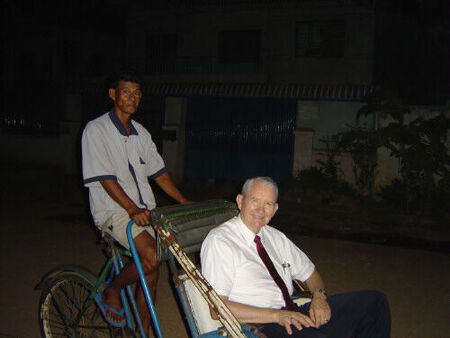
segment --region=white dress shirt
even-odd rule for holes
[[[202,273],[219,295],[227,296],[231,301],[266,308],[281,308],[286,305],[280,289],[272,278],[257,251],[254,241],[255,234],[242,222],[240,216],[236,216],[220,226],[210,231],[202,245],[201,254]],[[291,295],[293,291],[292,279],[297,279],[303,282],[309,278],[315,269],[314,265],[304,253],[290,240],[281,232],[267,224],[261,230],[259,234],[262,243],[269,255],[276,269],[286,285]]]

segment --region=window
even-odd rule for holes
[[[177,34],[149,34],[146,38],[146,48],[145,52],[146,60],[146,72],[161,71],[167,71],[169,67],[174,68],[177,56]]]
[[[261,30],[246,30],[244,31],[228,31],[220,32],[218,38],[218,51],[219,63],[224,64],[256,63],[256,64],[260,62]]]
[[[344,56],[345,38],[345,21],[322,21],[320,22],[298,22],[296,25],[296,36],[295,57],[333,57],[338,58]]]

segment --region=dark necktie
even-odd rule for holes
[[[296,309],[291,299],[286,286],[280,275],[279,275],[272,262],[267,252],[261,242],[260,236],[256,235],[254,239],[257,249],[258,253],[265,265],[274,281],[276,282],[282,293],[285,301],[286,309],[292,311]]]

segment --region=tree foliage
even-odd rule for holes
[[[430,210],[438,187],[445,186],[444,181],[440,184],[441,180],[448,180],[450,164],[450,158],[447,147],[448,133],[450,122],[449,118],[442,113],[430,118],[419,117],[412,119],[412,113],[410,108],[393,99],[384,101],[369,100],[367,104],[359,110],[355,126],[351,126],[349,130],[338,134],[339,148],[350,153],[354,162],[354,172],[358,191],[362,193],[370,191],[376,174],[377,160],[377,151],[382,147],[388,148],[391,156],[399,159],[401,179],[393,182],[391,189],[384,188],[384,198],[388,192],[393,193],[392,188],[396,188],[396,195],[401,195],[403,201],[402,205],[406,212],[410,212],[412,205],[421,211]],[[367,128],[360,125],[360,118],[369,116],[378,115],[378,119],[388,121],[387,125],[377,128]],[[441,193],[446,189],[439,188]]]

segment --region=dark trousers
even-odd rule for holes
[[[354,338],[358,337],[371,338],[386,338],[390,337],[390,311],[388,302],[385,295],[377,291],[361,291],[349,293],[338,294],[327,298],[331,311],[331,318],[328,323],[316,329],[311,327],[297,330],[292,324],[293,334],[289,336],[284,328],[276,323],[265,324],[261,330],[267,337],[274,337],[278,338],[283,337],[322,338]],[[309,316],[309,309],[310,305],[309,303],[297,308],[304,314]]]

